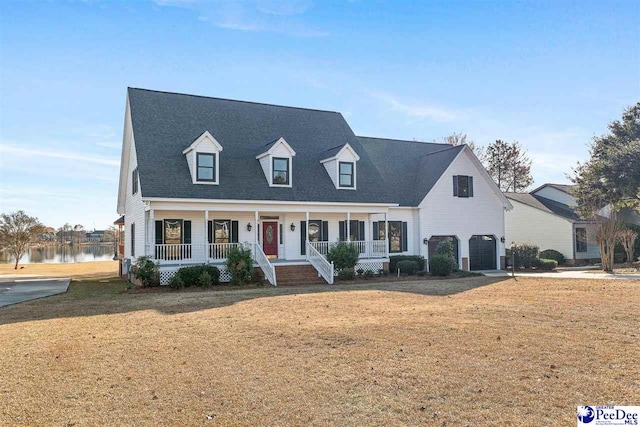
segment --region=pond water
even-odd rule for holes
[[[114,243],[108,244],[83,245],[67,246],[62,246],[58,245],[39,248],[30,248],[20,261],[21,264],[40,263],[71,263],[97,261],[108,261],[113,259],[114,253]],[[13,263],[16,259],[5,251],[0,251],[0,263]]]

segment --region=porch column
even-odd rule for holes
[[[309,241],[309,231],[310,214],[307,210],[306,215],[306,227],[307,231],[305,241],[307,244]]]
[[[148,239],[147,241],[148,247],[146,248],[148,252],[147,255],[154,259],[155,257],[155,218],[154,209],[150,209],[149,214],[148,233],[146,233]]]
[[[389,236],[387,214],[387,212],[384,213],[385,233],[385,238],[386,242],[385,245],[385,249],[386,257],[390,256],[389,255]]]
[[[208,252],[209,254],[208,245],[209,244],[208,237],[208,223],[209,219],[208,214],[208,210],[205,209],[204,214],[204,248],[203,259],[208,262]]]
[[[258,211],[254,211],[254,219],[255,225],[254,223],[255,235],[255,243],[258,244],[259,242],[259,226],[258,228],[259,222],[259,215]]]
[[[347,211],[346,231],[346,236],[347,242],[350,242],[350,213],[351,212]]]

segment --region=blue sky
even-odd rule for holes
[[[102,229],[116,220],[116,199],[126,86],[137,87],[340,111],[357,134],[434,141],[454,132],[462,132],[477,143],[486,144],[496,139],[518,140],[530,151],[535,182],[567,182],[566,176],[577,161],[587,159],[590,137],[605,132],[607,123],[619,117],[625,107],[640,100],[640,3],[635,1],[341,1],[271,0],[235,1],[162,0],[126,1],[0,2],[0,211],[23,209],[55,228],[66,222]]]

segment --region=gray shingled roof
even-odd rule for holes
[[[574,208],[568,205],[546,198],[534,194],[526,193],[505,193],[505,197],[552,214],[558,215],[571,221],[580,221],[580,217]]]
[[[438,144],[356,137],[340,113],[181,94],[129,88],[128,92],[141,188],[144,197],[252,200],[316,201],[323,202],[396,203],[413,206],[417,205],[432,187],[461,148]],[[209,131],[223,147],[220,159],[220,185],[193,185],[183,150],[205,131]],[[284,138],[297,153],[293,161],[292,176],[293,188],[281,188],[269,187],[256,156],[280,137]],[[357,166],[357,190],[336,190],[321,161],[347,143],[361,156]]]
[[[535,193],[545,187],[551,187],[563,192],[564,192],[570,195],[573,195],[573,189],[576,185],[564,184],[545,183],[539,187],[531,191],[531,193]]]

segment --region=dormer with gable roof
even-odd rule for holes
[[[296,153],[283,137],[281,137],[263,147],[263,152],[256,156],[259,161],[265,176],[270,187],[292,187],[292,161]]]
[[[342,189],[355,190],[357,187],[357,162],[361,159],[349,143],[347,143],[330,149],[324,154],[328,156],[321,161],[330,177],[336,189]]]
[[[219,172],[220,154],[224,149],[215,138],[206,130],[202,135],[195,140],[192,144],[182,152],[186,157],[192,179],[193,184],[200,184],[219,185]]]

